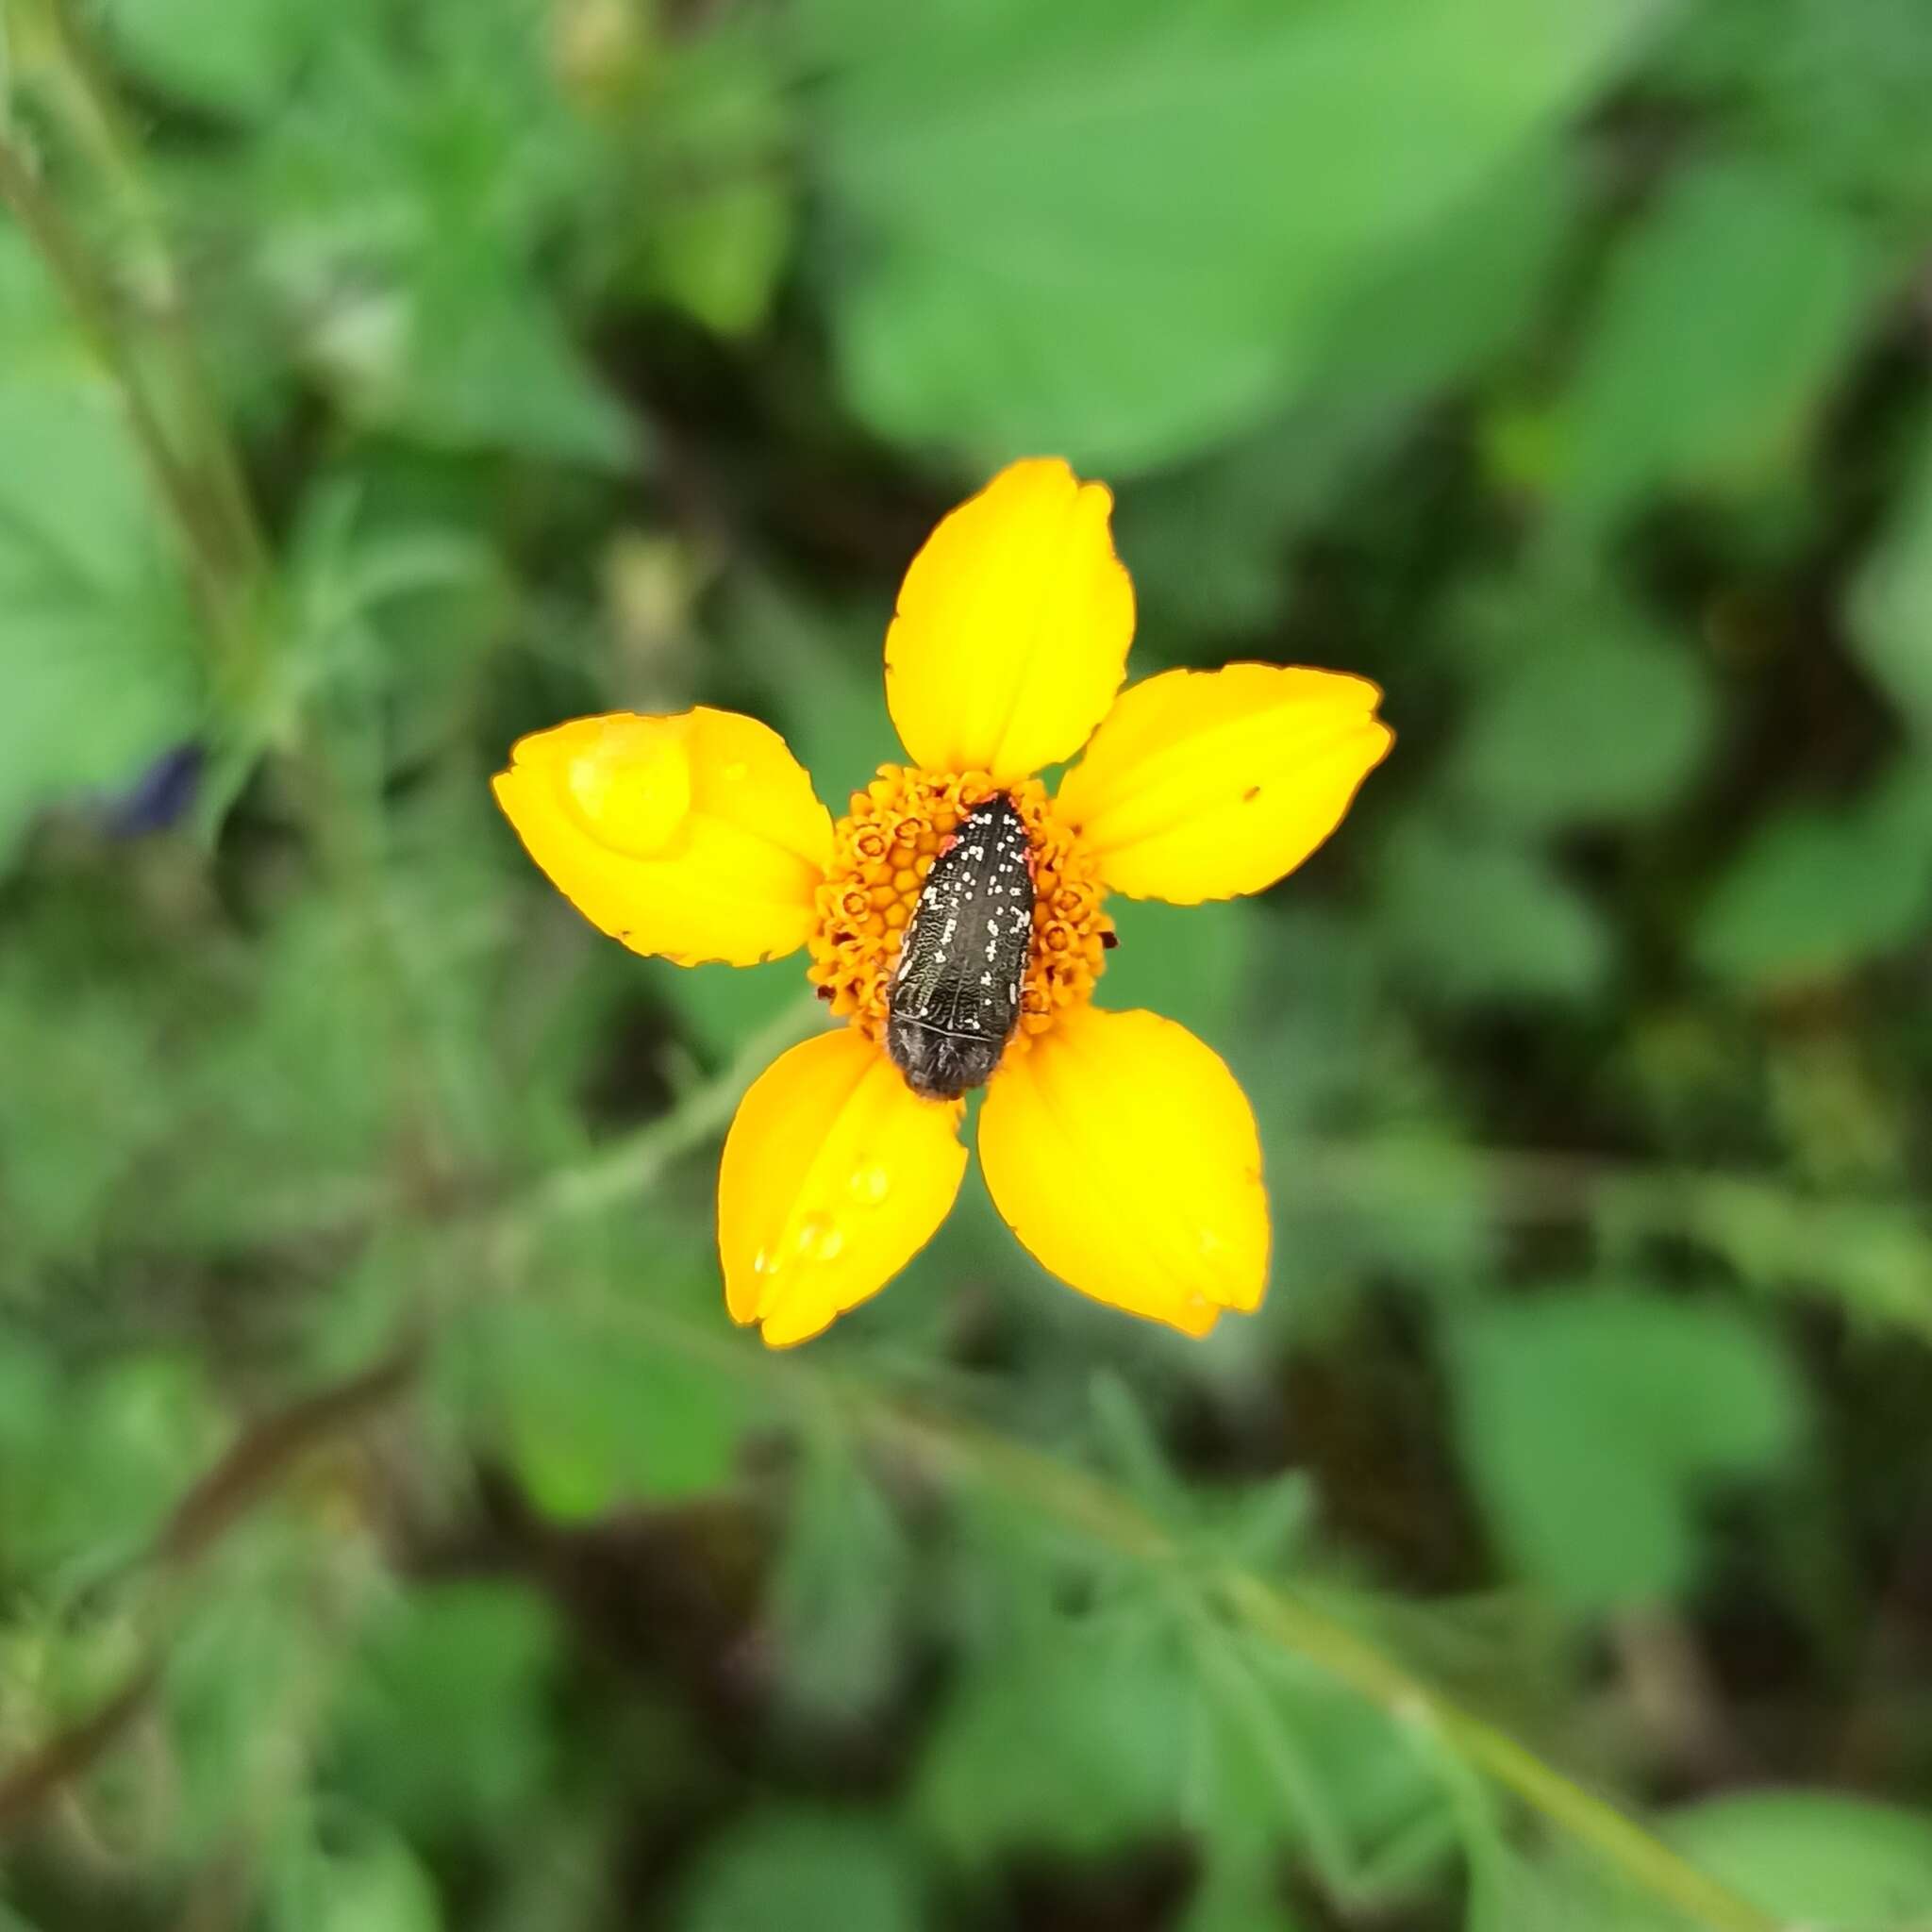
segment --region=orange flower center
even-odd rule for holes
[[[890,981],[903,935],[930,868],[966,812],[1005,789],[1026,826],[1034,866],[1035,911],[1020,1024],[1007,1052],[1022,1053],[1063,1010],[1090,1000],[1113,932],[1094,857],[1059,817],[1038,780],[999,788],[984,771],[942,774],[886,763],[866,790],[852,793],[850,812],[835,826],[833,858],[817,895],[817,924],[809,941],[809,978],[838,1015],[848,1017],[875,1042],[883,1042]]]

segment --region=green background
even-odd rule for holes
[[[1900,0],[0,0],[0,1924],[8,1932],[1272,1932],[1932,1927],[1932,8]],[[1124,904],[1102,1001],[1171,1013],[1224,1054],[1261,1118],[1277,1257],[1266,1308],[1194,1344],[1084,1302],[1031,1267],[970,1178],[953,1221],[892,1289],[804,1352],[773,1358],[724,1317],[708,1223],[717,1142],[742,1085],[812,1018],[798,966],[681,972],[597,939],[525,860],[486,788],[516,735],[588,710],[729,705],[780,726],[834,804],[891,753],[878,656],[899,574],[934,520],[1002,461],[1041,452],[1109,480],[1141,608],[1134,668],[1305,661],[1374,676],[1401,741],[1333,842],[1262,898],[1188,910]]]

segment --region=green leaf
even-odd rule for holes
[[[394,425],[431,443],[465,449],[504,448],[537,457],[617,470],[634,467],[639,454],[639,432],[616,400],[593,375],[554,310],[528,280],[502,275],[458,258],[434,262],[414,287],[408,349],[394,387],[380,406]]]
[[[417,1587],[396,1600],[372,1624],[335,1720],[328,1755],[333,1776],[373,1810],[421,1834],[506,1829],[521,1816],[548,1772],[554,1741],[547,1710],[559,1660],[558,1632],[543,1599],[526,1589],[479,1582]]]
[[[843,379],[856,408],[881,434],[968,452],[983,462],[1045,447],[1118,474],[1184,456],[1246,423],[1307,379],[1350,299],[1394,272],[1406,248],[1425,248],[1499,165],[1609,76],[1656,9],[1592,0],[1566,8],[1559,32],[1535,0],[1333,0],[1290,8],[1245,0],[1174,8],[1161,0],[1117,0],[1041,10],[1029,0],[939,0],[909,14],[883,0],[815,0],[803,20],[807,61],[828,74],[820,101],[821,170],[829,204],[858,238],[829,289]]]
[[[611,471],[635,467],[641,448],[638,426],[596,375],[567,325],[562,276],[533,273],[532,261],[558,247],[567,222],[580,217],[593,149],[557,87],[541,8],[505,0],[428,0],[395,16],[387,0],[324,13],[300,89],[228,168],[193,175],[190,192],[203,221],[224,215],[245,270],[244,296],[273,300],[298,358],[328,383],[346,416],[450,450],[506,450]]]
[[[1853,582],[1849,613],[1852,641],[1860,659],[1909,724],[1923,737],[1932,737],[1932,418],[1921,427],[1915,461],[1877,542]]]
[[[1451,999],[1585,1000],[1599,991],[1610,966],[1608,937],[1595,909],[1541,855],[1524,847],[1458,839],[1446,830],[1415,821],[1402,829],[1384,861],[1382,916],[1387,943],[1426,993]]]
[[[214,1454],[222,1425],[197,1369],[184,1353],[160,1348],[126,1354],[81,1374],[64,1374],[18,1330],[0,1328],[0,1520],[6,1524],[5,1558],[56,1589],[101,1574],[128,1559],[160,1529],[168,1512]]]
[[[1884,214],[1908,229],[1932,212],[1932,145],[1923,140],[1924,102],[1932,95],[1932,17],[1918,0],[1725,0],[1687,10],[1660,81],[1688,90],[1694,113],[1715,106],[1727,120],[1740,121],[1760,150],[1791,158],[1809,178],[1851,205]]]
[[[1546,279],[1574,208],[1576,171],[1566,154],[1551,143],[1510,164],[1469,207],[1348,304],[1321,348],[1316,373],[1282,415],[1193,462],[1130,484],[1120,495],[1115,522],[1120,552],[1130,563],[1142,622],[1135,654],[1166,652],[1172,640],[1261,631],[1289,591],[1291,542],[1362,484],[1363,475],[1413,427],[1413,411],[1427,393],[1493,357],[1520,330]]]
[[[773,1606],[790,1702],[810,1717],[845,1722],[876,1708],[897,1680],[904,1662],[902,1632],[913,1566],[906,1534],[880,1487],[855,1458],[850,1444],[828,1436],[811,1442],[797,1490],[774,1590]]]
[[[1071,1630],[1058,1642],[1039,1642],[966,1679],[936,1724],[922,1770],[916,1804],[922,1819],[958,1858],[974,1861],[1019,1852],[1049,1850],[1074,1857],[1097,1855],[1174,1824],[1178,1808],[1193,1693],[1166,1656],[1149,1657],[1144,1642],[1120,1657],[1094,1634]],[[1025,1750],[1014,1751],[1017,1737],[1029,1740]]]
[[[1695,1508],[1715,1478],[1767,1477],[1787,1464],[1802,1434],[1804,1401],[1788,1364],[1760,1325],[1729,1307],[1617,1290],[1499,1304],[1457,1324],[1450,1347],[1462,1455],[1510,1568],[1574,1611],[1599,1611],[1674,1595],[1693,1582],[1698,1561]]]
[[[485,1372],[502,1407],[512,1465],[538,1507],[561,1520],[591,1519],[625,1503],[689,1497],[721,1486],[731,1473],[739,1434],[749,1418],[749,1400],[742,1383],[718,1370],[687,1359],[616,1324],[583,1324],[554,1308],[497,1310],[479,1338],[487,1358]]]
[[[1826,979],[1905,944],[1920,932],[1932,904],[1932,787],[1925,776],[1908,768],[1899,771],[1862,799],[1846,808],[1793,807],[1757,824],[1699,913],[1690,932],[1692,953],[1703,969],[1726,981],[1773,986]]]
[[[1774,1917],[1778,1924],[1818,1932],[1922,1932],[1932,1899],[1932,1818],[1834,1792],[1788,1790],[1727,1797],[1688,1807],[1672,1816],[1663,1835],[1689,1860]],[[1544,1898],[1545,1923],[1587,1924],[1593,1932],[1680,1932],[1683,1921],[1674,1913],[1609,1885],[1597,1868],[1573,1854],[1557,1862]]]
[[[33,811],[55,799],[125,785],[152,758],[201,730],[204,715],[195,635],[172,546],[111,386],[63,330],[48,289],[17,236],[0,229],[0,683],[8,697],[0,715],[0,866],[6,863]]]
[[[667,32],[648,8],[580,6],[563,17],[583,24],[578,92],[592,97],[621,145],[594,247],[608,258],[608,275],[618,291],[678,308],[701,325],[727,337],[744,337],[765,323],[798,235],[796,104],[777,14],[763,8],[723,8],[705,20],[702,31]]]
[[[1926,1236],[1917,1204],[1909,1199],[1824,1198],[1779,1183],[1706,1176],[1684,1194],[1682,1232],[1724,1259],[1745,1284],[1770,1291],[1829,1296],[1850,1322],[1869,1334],[1899,1328],[1932,1341],[1932,1291],[1928,1291]],[[1653,1222],[1637,1197],[1644,1183],[1635,1176],[1628,1203],[1621,1202],[1617,1180],[1607,1181],[1599,1213],[1599,1233],[1607,1242],[1620,1239],[1619,1221],[1628,1222],[1621,1239],[1637,1248]]]
[[[1685,1856],[1790,1922],[1869,1932],[1923,1924],[1932,1903],[1932,1818],[1837,1793],[1795,1791],[1755,1794],[1718,1800],[1677,1814],[1668,1834]]]
[[[401,1839],[383,1827],[359,1822],[349,1843],[328,1845],[299,1840],[286,1848],[271,1874],[266,1891],[266,1923],[274,1932],[441,1932],[444,1920],[433,1883],[421,1862]]]
[[[1209,1865],[1198,1880],[1178,1923],[1179,1932],[1301,1932],[1310,1923],[1288,1907],[1279,1878],[1270,1861],[1224,1859]]]
[[[1418,1864],[1425,1868],[1442,1856],[1448,1811],[1440,1775],[1426,1749],[1403,1723],[1302,1660],[1286,1657],[1268,1643],[1224,1630],[1197,1633],[1195,1665],[1209,1733],[1198,1741],[1189,1820],[1219,1856],[1235,1860],[1291,1848],[1335,1897],[1363,1902],[1413,1889]],[[1245,1666],[1231,1675],[1224,1667],[1231,1659]]]
[[[725,336],[745,336],[764,322],[791,249],[796,224],[794,194],[789,183],[774,175],[752,175],[678,196],[660,211],[650,237],[649,266],[658,292],[705,326]]]
[[[1086,1858],[1183,1827],[1201,1846],[1209,1866],[1251,1881],[1289,1852],[1305,1858],[1328,1888],[1369,1894],[1382,1886],[1372,1869],[1377,1853],[1441,1808],[1439,1778],[1411,1731],[1323,1674],[1212,1621],[1176,1615],[1171,1598],[1130,1574],[1102,1609],[1079,1618],[1024,1608],[991,1639],[991,1666],[965,1675],[933,1732],[914,1798],[919,1815],[956,1858],[977,1862],[1043,1852]]]
[[[1487,362],[1510,344],[1532,318],[1579,216],[1585,178],[1581,161],[1559,136],[1548,135],[1514,153],[1437,229],[1418,236],[1342,307],[1324,343],[1319,378],[1308,386],[1307,400],[1345,398],[1376,405],[1398,420],[1424,394]]]
[[[0,952],[0,1059],[8,1075],[0,1085],[0,1215],[8,1260],[25,1273],[43,1260],[89,1261],[108,1232],[117,1191],[143,1158],[161,1154],[179,1126],[180,1095],[158,1081],[141,1077],[158,1049],[159,978],[148,961],[138,991],[108,964],[107,908],[93,917],[52,905],[38,918],[17,917]],[[46,1016],[58,1005],[62,1024],[50,1029]]]
[[[302,1790],[263,1775],[277,1752],[291,1747],[338,1665],[314,1622],[289,1615],[289,1603],[314,1581],[315,1572],[291,1537],[254,1535],[239,1541],[217,1573],[224,1587],[207,1589],[168,1656],[162,1706],[175,1746],[172,1775],[178,1791],[169,1824],[169,1845],[175,1860],[214,1855],[254,1807],[254,1828],[290,1829],[289,1810]],[[291,1881],[301,1882],[313,1848],[302,1843],[297,1820]],[[291,1901],[292,1909],[315,1895],[312,1886]]]
[[[319,36],[318,10],[306,0],[108,0],[107,18],[112,50],[145,80],[185,101],[220,113],[254,119],[269,111],[285,93]]]
[[[1620,514],[1659,486],[1733,486],[1787,461],[1880,290],[1886,264],[1855,216],[1814,194],[1801,179],[1771,165],[1725,160],[1692,167],[1669,185],[1659,207],[1637,225],[1608,268],[1601,303],[1560,413],[1558,494],[1572,510],[1591,520]]]
[[[786,1932],[917,1932],[927,1924],[917,1865],[908,1847],[888,1824],[874,1816],[805,1807],[769,1808],[752,1814],[704,1846],[681,1885],[673,1923],[679,1932],[758,1932],[758,1928],[784,1927]]]
[[[246,1000],[231,1000],[220,1024],[197,1011],[199,1053],[163,1080],[158,1044],[150,1047],[147,1073],[199,1126],[171,1148],[164,1188],[150,1190],[142,1205],[148,1228],[186,1246],[236,1240],[258,1212],[268,1225],[279,1215],[314,1215],[318,1180],[363,1173],[388,1130],[395,1068],[388,1056],[385,991],[367,949],[326,896],[293,899],[250,951]],[[462,981],[446,971],[437,997],[448,1005]],[[419,949],[434,941],[433,931],[415,940]]]
[[[1338,399],[1324,394],[1194,461],[1128,483],[1118,497],[1114,522],[1117,546],[1131,569],[1141,621],[1132,663],[1139,675],[1179,642],[1192,637],[1258,632],[1289,593],[1291,543],[1360,473],[1401,419],[1383,400]]]
[[[1503,823],[1536,829],[1635,817],[1665,806],[1695,772],[1710,738],[1714,708],[1710,686],[1701,665],[1683,645],[1650,629],[1634,611],[1600,600],[1550,610],[1541,597],[1518,616],[1534,621],[1534,634],[1516,636],[1508,659],[1491,664],[1474,693],[1472,720],[1454,756],[1450,782],[1475,808]]]

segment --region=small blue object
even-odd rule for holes
[[[193,805],[205,766],[205,753],[201,745],[192,742],[175,746],[153,761],[128,790],[106,801],[105,827],[109,837],[129,839],[163,830],[177,822]]]

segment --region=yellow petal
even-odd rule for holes
[[[497,800],[537,864],[593,924],[639,953],[662,955],[682,965],[719,959],[742,966],[787,954],[804,943],[814,918],[813,898],[831,852],[831,820],[780,737],[760,722],[734,713],[701,708],[667,718],[620,713],[576,720],[520,740],[493,786]]]
[[[1079,482],[1062,459],[1037,458],[1013,463],[941,523],[913,560],[903,584],[885,651],[888,704],[903,743],[915,763],[939,772],[987,771],[1000,783],[1011,783],[1075,753],[1100,721],[1122,682],[1134,623],[1133,587],[1113,551],[1109,526],[1112,495],[1102,484]]]
[[[719,1244],[729,1312],[741,1324],[759,1322],[766,1343],[784,1347],[809,1338],[886,1284],[928,1241],[952,1207],[968,1157],[958,1134],[960,1106],[919,1099],[876,1047],[855,1029],[845,1028],[809,1040],[780,1057],[749,1090],[740,1106],[724,1144],[718,1187]]]
[[[1260,891],[1303,862],[1339,824],[1360,784],[1391,747],[1394,733],[1374,716],[1381,691],[1362,677],[1305,668],[1237,663],[1217,672],[1173,671],[1143,681],[1124,692],[1060,788],[1057,802],[1061,817],[1076,827],[1098,855],[1106,884],[1128,896],[1191,904]]]
[[[1184,1027],[1146,1011],[1105,1012],[1087,1007],[1073,1009],[994,1076],[981,1112],[977,1141],[987,1185],[998,1210],[1039,1263],[1081,1291],[1123,1309],[1200,1336],[1225,1307],[1248,1312],[1259,1305],[1266,1283],[1271,1233],[1257,1126],[1246,1098],[1221,1058]]]

